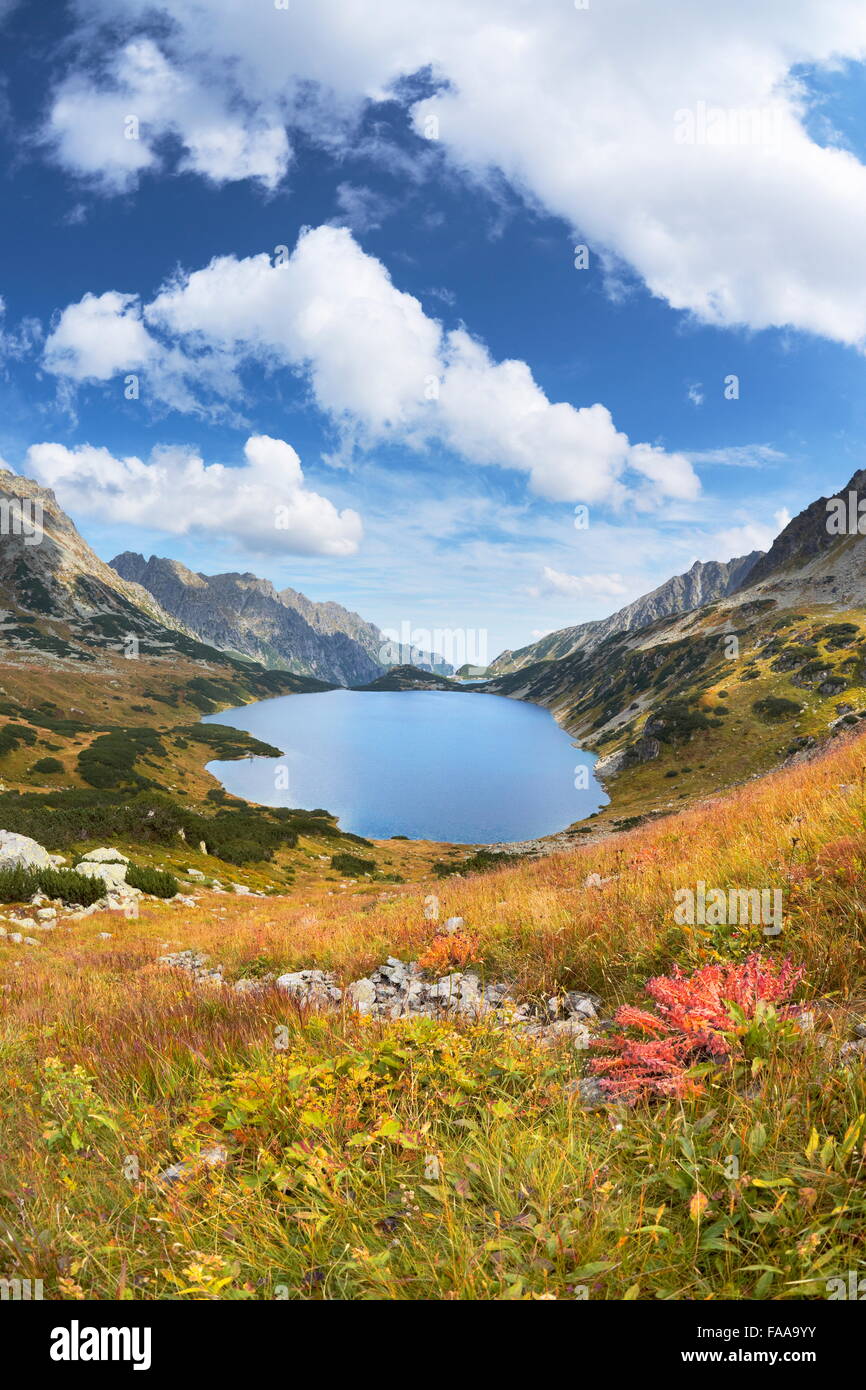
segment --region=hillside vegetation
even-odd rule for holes
[[[460,879],[424,877],[381,894],[370,884],[342,897],[321,883],[291,897],[254,900],[201,895],[197,911],[148,902],[137,921],[102,913],[59,928],[28,951],[0,937],[0,1103],[7,1118],[0,1168],[0,1237],[7,1273],[44,1280],[47,1298],[390,1298],[791,1299],[827,1296],[827,1281],[863,1266],[866,1087],[861,1052],[839,1062],[863,1006],[866,839],[866,741],[845,735],[830,751],[716,800],[600,843]],[[413,1019],[378,1024],[341,1008],[305,1012],[272,989],[242,994],[157,965],[159,955],[201,949],[224,965],[226,981],[312,966],[333,969],[345,983],[392,955],[448,970],[452,950],[494,980],[510,980],[517,998],[540,1002],[567,989],[595,991],[608,1020],[620,1004],[645,1005],[649,977],[741,965],[758,952],[768,971],[791,959],[804,1017],[769,1007],[730,1025],[730,1055],[697,1069],[689,1096],[585,1109],[575,1085],[588,1069],[587,1055],[567,1043],[543,1047],[512,1027]],[[682,926],[674,917],[677,892],[698,885],[782,890],[782,934],[767,937],[759,926]],[[428,909],[435,892],[439,917],[463,917],[459,943],[449,946]]]

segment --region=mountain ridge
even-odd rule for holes
[[[538,661],[561,659],[578,651],[592,651],[614,633],[639,630],[662,618],[690,611],[731,593],[744,582],[763,552],[755,551],[728,561],[695,562],[688,571],[672,577],[648,593],[631,602],[608,617],[560,629],[520,649],[502,652],[489,667],[490,676],[506,675]]]
[[[248,572],[228,572],[212,575],[191,571],[179,561],[153,555],[147,560],[139,552],[123,551],[110,562],[117,573],[137,583],[157,599],[164,608],[196,634],[217,647],[254,658],[272,669],[281,669],[350,687],[374,681],[390,664],[381,657],[387,646],[386,637],[376,626],[334,601],[316,602],[290,586],[278,591],[272,582]]]

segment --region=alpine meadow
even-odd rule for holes
[[[581,1344],[596,1324],[619,1370],[733,1364],[829,1366],[859,1343],[843,1302],[866,1301],[866,11],[853,1],[438,0],[0,0],[0,1102],[0,1303],[17,1302],[26,1364],[61,1377],[106,1363],[159,1376],[245,1367],[254,1328],[295,1332],[299,1304],[401,1304],[567,1302]]]

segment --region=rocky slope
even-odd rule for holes
[[[9,680],[11,668],[34,668],[33,681],[44,683],[67,671],[87,669],[87,689],[117,666],[131,679],[134,670],[146,685],[145,674],[155,668],[184,669],[191,680],[216,677],[228,683],[218,702],[206,701],[208,709],[248,698],[327,688],[325,683],[284,672],[271,672],[252,662],[236,660],[200,641],[175,615],[170,615],[147,589],[105,564],[85,542],[50,490],[11,472],[0,470],[0,652]],[[75,686],[74,699],[85,701],[86,690]]]
[[[828,524],[828,499],[820,498],[788,524],[767,554],[752,565],[742,586],[687,612],[667,616],[633,631],[620,631],[559,659],[539,660],[483,683],[479,689],[545,705],[583,745],[602,754],[595,772],[605,780],[616,779],[615,813],[674,807],[686,796],[703,796],[769,770],[788,757],[808,756],[823,740],[857,726],[866,713],[866,534],[836,534]],[[849,493],[866,496],[866,469],[835,494],[847,503]]]
[[[866,471],[859,469],[832,499],[821,496],[790,522],[776,539],[771,548],[755,565],[740,588],[758,596],[772,596],[781,604],[795,604],[808,599],[845,606],[866,602],[866,537],[856,529],[857,499],[863,499],[866,512]],[[837,500],[843,505],[847,525],[850,493],[854,495],[853,514],[855,531],[840,534],[832,522]]]
[[[249,656],[273,669],[283,669],[350,687],[375,680],[387,663],[388,644],[381,630],[335,602],[317,603],[290,587],[278,592],[271,582],[249,573],[226,573],[209,576],[191,571],[175,560],[153,556],[147,561],[140,553],[124,552],[110,562],[119,575],[144,587],[169,612],[202,639],[222,649]]]
[[[55,653],[58,657],[80,654],[81,646],[120,646],[132,639],[152,654],[190,645],[190,635],[184,625],[166,613],[153,596],[137,584],[122,577],[96,556],[56,501],[54,493],[31,480],[4,470],[0,472],[0,601],[4,606],[0,641],[11,650]]]
[[[125,551],[111,562],[118,574],[141,585],[169,612],[202,639],[219,648],[254,658],[270,668],[280,668],[344,685],[357,684],[374,678],[382,669],[362,644],[337,627],[337,614],[318,615],[319,626],[315,628],[299,610],[285,601],[270,582],[248,573],[226,573],[210,576],[192,572],[178,561],[152,556],[147,561],[140,555]],[[360,624],[358,616],[345,614]]]
[[[763,552],[755,551],[746,556],[723,562],[697,562],[685,573],[673,577],[652,591],[622,608],[607,618],[577,625],[556,631],[521,649],[502,652],[490,666],[490,676],[504,675],[540,661],[558,660],[579,651],[592,651],[613,634],[639,630],[665,617],[684,613],[732,593],[746,581],[752,568],[761,558]]]

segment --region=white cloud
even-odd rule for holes
[[[247,362],[305,372],[317,405],[337,422],[348,439],[368,447],[381,441],[400,441],[416,448],[438,442],[472,462],[524,472],[534,493],[551,500],[621,505],[632,492],[641,508],[655,507],[662,498],[694,499],[700,487],[687,459],[644,443],[632,444],[600,402],[582,407],[550,402],[523,360],[493,361],[485,347],[462,328],[446,333],[438,321],[426,315],[418,299],[397,289],[382,263],[362,251],[347,229],[325,226],[303,233],[292,254],[217,257],[205,269],[179,274],[144,308],[132,297],[112,292],[95,300],[91,295],[64,310],[47,344],[45,366],[68,381],[104,380],[107,374],[153,366],[152,392],[167,394],[176,406],[195,380],[210,373],[223,392],[239,392],[238,373]]]
[[[46,342],[44,364],[48,371],[75,381],[92,380],[106,382],[119,372],[144,367],[157,356],[159,350],[142,323],[137,296],[110,291],[98,296],[88,293],[79,302],[65,308]]]
[[[251,178],[272,190],[286,173],[291,153],[284,125],[266,117],[260,107],[249,103],[236,110],[224,85],[189,77],[187,69],[173,65],[151,39],[143,38],[127,43],[110,61],[107,82],[76,74],[66,80],[56,91],[44,137],[65,167],[80,176],[93,178],[108,191],[121,192],[133,186],[142,172],[162,167],[158,144],[167,134],[178,138],[184,149],[178,168],[195,172],[216,183]]]
[[[286,152],[271,147],[277,130],[298,126],[332,148],[346,140],[365,101],[383,99],[405,75],[427,69],[442,86],[410,112],[417,131],[438,121],[438,145],[458,168],[483,179],[495,170],[526,196],[560,217],[601,255],[602,269],[623,265],[641,277],[653,295],[714,325],[790,325],[856,345],[866,338],[866,168],[835,139],[821,147],[807,133],[800,70],[866,60],[866,7],[858,0],[788,0],[783,6],[731,0],[724,7],[669,0],[661,14],[641,0],[620,0],[582,11],[563,0],[437,0],[385,0],[360,8],[354,0],[324,0],[283,10],[223,0],[77,0],[91,52],[95,20],[104,17],[107,44],[119,20],[141,32],[155,13],[167,21],[158,49],[141,39],[114,54],[110,88],[81,73],[62,86],[52,117],[60,158],[76,171],[98,173],[122,187],[158,158],[152,142],[118,153],[115,122],[132,95],[147,110],[154,129],[179,133],[189,166],[214,179],[255,176],[272,188],[286,165]],[[195,122],[215,131],[219,158]],[[229,125],[240,148],[219,132]]]
[[[724,529],[706,540],[701,558],[724,560],[748,554],[755,550],[768,551],[780,528],[757,522],[747,522],[740,525]]]
[[[205,463],[193,448],[167,445],[154,450],[148,462],[134,456],[117,458],[106,449],[85,445],[72,449],[57,443],[41,443],[28,448],[24,472],[56,492],[62,506],[98,520],[146,528],[176,536],[194,533],[229,536],[255,551],[282,554],[345,556],[356,553],[362,536],[361,517],[352,509],[338,511],[331,501],[306,487],[300,461],[294,449],[284,441],[261,435],[249,437],[244,448],[245,463],[235,467]]]
[[[43,332],[40,320],[26,315],[13,329],[6,326],[6,306],[4,298],[0,294],[0,362],[7,360],[20,360],[29,356],[37,350],[42,340]]]
[[[784,453],[770,446],[761,444],[748,444],[739,446],[733,446],[701,451],[687,451],[686,456],[692,464],[730,467],[763,468],[782,462],[787,457]]]
[[[620,574],[593,574],[575,575],[559,571],[548,566],[544,566],[542,572],[542,583],[528,591],[532,597],[564,596],[573,597],[590,595],[595,596],[620,596],[627,592],[627,587]]]

